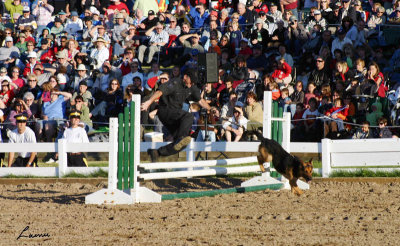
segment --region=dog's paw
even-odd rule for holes
[[[303,191],[297,187],[292,187],[291,192],[292,190],[292,193],[298,196],[301,196],[303,193]]]

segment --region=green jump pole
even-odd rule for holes
[[[269,185],[264,185],[248,187],[241,187],[224,189],[195,192],[178,193],[174,194],[166,194],[162,195],[162,200],[169,200],[187,198],[194,198],[203,197],[207,196],[210,197],[222,194],[240,193],[251,192],[262,191],[268,189],[274,190],[278,190],[282,188],[284,184],[273,184]]]
[[[132,101],[130,104],[130,140],[129,159],[129,188],[133,189],[134,187],[134,151],[135,123],[135,102]]]
[[[129,111],[128,107],[125,107],[124,110],[124,156],[124,167],[123,169],[124,189],[128,189],[129,187],[129,182],[128,184],[129,178],[129,132]]]
[[[118,115],[118,167],[117,176],[118,180],[117,187],[119,190],[122,190],[123,184],[122,186],[123,168],[123,138],[124,134],[123,129],[123,114],[121,113],[119,114]]]
[[[278,124],[277,135],[277,142],[281,145],[282,145],[283,135],[283,129],[282,125],[283,123],[282,121],[278,121],[277,124]],[[279,107],[278,112],[278,113],[277,117],[281,119],[283,118],[283,107]]]

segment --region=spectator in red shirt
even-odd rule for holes
[[[122,2],[119,1],[121,0],[110,0],[112,4],[107,8],[107,12],[110,13],[108,10],[112,10],[117,11],[115,10],[122,11],[120,10],[125,9],[128,15],[129,15],[129,10],[126,4]]]
[[[34,72],[34,68],[36,64],[42,64],[38,61],[37,60],[37,53],[33,51],[29,53],[27,59],[28,57],[28,62],[25,67],[23,74],[23,76],[27,76],[29,74],[33,74]]]
[[[284,58],[280,58],[278,62],[278,66],[276,70],[273,72],[272,77],[280,86],[281,87],[288,87],[288,86],[292,79],[291,75],[292,69],[288,63],[287,64]],[[293,93],[293,87],[292,90],[290,94]]]

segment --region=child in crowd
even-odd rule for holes
[[[310,98],[309,103],[309,108],[308,108],[304,111],[303,116],[302,118],[305,119],[304,123],[305,133],[305,137],[306,141],[319,141],[321,133],[320,126],[320,121],[316,118],[320,116],[320,114],[317,108],[318,103],[316,99],[314,98]]]
[[[290,112],[290,106],[292,102],[289,96],[289,90],[287,88],[283,88],[281,91],[280,105],[283,107],[285,113],[286,112]]]
[[[269,89],[272,93],[272,99],[274,100],[278,100],[280,98],[281,94],[281,93],[279,89],[278,83],[274,81],[268,84],[269,88]]]
[[[309,82],[308,86],[307,87],[307,92],[304,97],[304,104],[307,109],[309,106],[309,100],[312,98],[316,98],[316,96],[315,92],[316,86],[314,82]]]
[[[364,121],[362,124],[362,127],[358,129],[357,130],[352,137],[352,139],[364,139],[373,138],[373,135],[370,129],[370,123],[368,121]]]
[[[375,135],[376,138],[392,138],[392,133],[388,127],[387,128],[387,123],[388,123],[386,118],[385,117],[381,117],[380,119],[379,117],[379,127]]]
[[[324,122],[324,137],[327,137],[336,138],[337,136],[338,131],[340,131],[344,130],[344,124],[343,122],[346,118],[348,114],[349,105],[344,106],[343,102],[341,98],[336,98],[334,101],[334,106],[330,109],[326,111],[325,115],[331,118],[332,119],[325,119]]]

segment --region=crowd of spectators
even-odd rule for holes
[[[272,91],[273,98],[292,116],[292,141],[319,141],[322,137],[343,138],[372,136],[381,137],[396,135],[400,112],[398,101],[400,94],[398,87],[400,67],[400,41],[388,42],[384,28],[400,23],[400,0],[365,1],[353,0],[282,0],[272,1],[250,0],[225,0],[211,1],[197,0],[171,1],[155,0],[60,1],[46,0],[3,0],[0,4],[0,116],[3,138],[7,136],[5,129],[15,129],[15,115],[23,113],[29,117],[28,126],[34,130],[37,141],[52,141],[60,135],[60,127],[65,121],[70,110],[79,110],[86,130],[90,131],[118,114],[130,102],[132,94],[140,94],[143,101],[154,93],[160,84],[172,79],[181,79],[181,74],[187,69],[198,70],[198,57],[203,53],[217,53],[219,82],[207,83],[199,76],[197,85],[201,88],[202,96],[213,108],[205,113],[194,103],[184,106],[195,115],[193,130],[199,141],[204,139],[233,141],[250,140],[252,136],[245,132],[261,130],[263,111],[262,104],[264,90]],[[164,131],[165,141],[170,138],[155,114],[156,103],[146,112],[142,112],[142,124],[146,127],[155,126],[153,130]],[[377,128],[370,134],[365,134],[365,125]],[[384,122],[385,134],[377,127]]]

